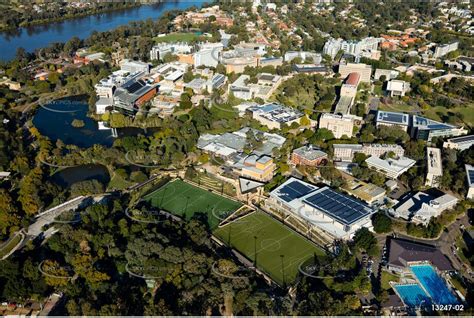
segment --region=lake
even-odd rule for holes
[[[64,98],[38,108],[33,118],[33,124],[39,131],[44,136],[48,137],[53,143],[60,139],[66,144],[75,145],[82,148],[87,148],[97,144],[109,147],[113,145],[115,138],[112,133],[112,130],[99,125],[99,123],[87,116],[89,106],[82,98]],[[129,127],[131,128],[121,128],[117,129],[117,137],[134,136],[140,134],[147,135],[147,133],[153,133],[154,129],[143,130],[143,129]],[[72,121],[76,119],[84,121],[84,127],[77,128],[72,126]]]
[[[100,32],[110,30],[133,21],[159,18],[164,12],[179,9],[185,9],[194,6],[200,7],[205,1],[201,0],[183,0],[169,1],[167,0],[163,3],[148,5],[143,5],[139,7],[109,12],[80,18],[23,28],[12,32],[6,32],[0,33],[0,60],[10,60],[14,58],[18,48],[22,47],[27,51],[32,52],[36,49],[46,47],[52,43],[65,42],[75,36],[82,39],[86,38],[94,31]]]

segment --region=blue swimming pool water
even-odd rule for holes
[[[448,287],[445,281],[438,274],[433,266],[429,265],[413,265],[409,267],[413,273],[416,277],[422,286],[426,291],[432,299],[435,304],[442,305],[453,305],[459,303],[457,299]]]
[[[395,285],[394,287],[405,305],[411,307],[420,307],[420,305],[429,305],[431,302],[431,300],[421,287],[417,284],[407,284],[403,285]]]

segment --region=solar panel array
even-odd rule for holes
[[[137,81],[126,88],[127,91],[132,94],[136,92],[146,85],[146,83],[141,80],[139,80]]]
[[[459,143],[464,142],[470,141],[474,140],[474,135],[466,135],[468,136],[464,136],[452,138],[451,137],[450,141]]]
[[[306,198],[304,202],[317,209],[327,214],[331,217],[347,225],[349,225],[366,216],[373,212],[367,205],[360,201],[344,195],[328,188],[323,188],[322,190]]]
[[[286,202],[289,202],[293,200],[301,197],[307,194],[316,189],[315,187],[311,187],[300,182],[296,181],[292,181],[279,189],[277,194],[279,198],[280,198]]]
[[[379,119],[379,120],[390,121],[388,122],[406,123],[406,115],[402,113],[396,113],[384,112],[380,112]]]

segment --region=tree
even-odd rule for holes
[[[377,245],[377,240],[372,232],[370,232],[367,228],[363,227],[356,231],[356,232],[353,239],[354,243],[357,248],[365,250],[369,255],[374,256],[378,256],[379,252]]]
[[[374,227],[375,232],[378,233],[387,233],[392,231],[392,221],[388,216],[383,213],[380,212],[373,215],[372,219],[372,223]]]

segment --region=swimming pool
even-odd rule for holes
[[[428,305],[431,303],[431,299],[429,297],[421,287],[417,284],[405,284],[403,285],[395,285],[393,286],[397,292],[403,302],[406,306],[413,307],[420,307],[420,305]]]
[[[433,266],[429,265],[413,265],[409,267],[413,273],[416,277],[424,289],[429,295],[432,299],[435,304],[442,305],[454,305],[459,303],[457,298],[456,298],[448,287],[445,281],[438,274]]]

